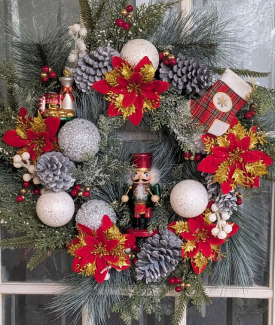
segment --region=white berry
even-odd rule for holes
[[[85,37],[87,36],[87,29],[84,27],[80,29],[79,34],[80,36]]]
[[[37,185],[38,184],[40,184],[40,179],[36,176],[34,176],[33,181],[33,183]]]
[[[219,209],[216,203],[214,203],[213,205],[212,203],[211,210],[214,212],[218,212],[219,210]]]
[[[21,168],[22,167],[21,163],[14,162],[13,165],[15,168]]]
[[[228,220],[230,218],[230,214],[229,213],[225,211],[224,213],[223,211],[221,215],[224,220]]]
[[[226,225],[226,221],[225,220],[221,220],[220,222],[220,226],[223,227]]]
[[[30,154],[28,152],[24,152],[22,155],[22,159],[26,161],[26,160],[30,159]]]
[[[17,156],[16,154],[13,158],[13,162],[18,163],[20,163],[22,160],[21,156],[17,154]],[[21,167],[21,164],[20,165]]]
[[[219,231],[218,236],[219,239],[225,239],[227,236],[226,232],[224,231]]]
[[[126,252],[124,253],[130,253],[131,251],[131,249],[130,248],[126,248],[124,251]]]
[[[80,30],[80,25],[79,24],[75,24],[71,26],[71,31],[74,33],[78,33]]]
[[[35,166],[34,165],[30,165],[28,169],[28,171],[32,174],[36,173],[35,172]]]
[[[31,175],[27,173],[23,175],[23,180],[27,182],[29,182],[31,179]]]
[[[220,231],[217,227],[216,227],[212,229],[211,232],[213,236],[217,236]]]
[[[215,222],[217,218],[216,219],[216,215],[217,214],[213,213],[211,214],[210,214],[208,218],[210,222]]]
[[[224,232],[228,233],[232,232],[232,226],[228,224],[223,227]]]

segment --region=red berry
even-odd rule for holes
[[[131,5],[127,5],[126,8],[127,12],[132,12],[133,10],[133,6]]]
[[[181,278],[175,278],[175,282],[176,284],[180,284],[182,282]]]
[[[43,65],[42,70],[44,73],[48,73],[49,71],[49,66],[44,66]]]
[[[27,187],[31,184],[28,182],[24,181],[22,185],[24,186],[22,187]]]
[[[131,24],[127,22],[126,21],[123,25],[123,29],[125,30],[129,30],[131,26]]]
[[[33,192],[34,195],[40,195],[40,189],[34,189]]]
[[[256,111],[254,110],[252,111],[250,111],[250,112],[252,116],[253,117],[256,113]]]
[[[137,244],[133,244],[135,245],[131,246],[131,250],[134,251],[138,251],[139,249],[138,245]]]
[[[176,282],[175,283],[176,279],[172,277],[170,278],[169,278],[168,282],[170,285],[174,285]]]
[[[86,191],[82,194],[86,197],[90,197],[90,192],[88,191]]]
[[[165,66],[166,64],[166,66],[170,65],[170,60],[169,59],[165,59],[163,62]]]
[[[118,27],[122,27],[124,23],[125,22],[121,19],[117,19],[116,22],[116,24]]]
[[[138,259],[134,259],[133,262],[135,265],[138,261]]]
[[[245,119],[251,119],[253,115],[252,116],[251,112],[248,112],[244,114]]]
[[[159,52],[159,59],[162,60],[164,59],[164,55],[162,51],[160,54]]]
[[[175,59],[170,59],[170,64],[172,65],[176,65],[177,64],[177,60],[174,58]]]
[[[46,78],[41,78],[42,83],[43,82],[47,82],[49,79],[49,77],[44,77]]]
[[[75,189],[79,191],[80,189],[81,191],[81,185],[78,184],[74,186]]]
[[[176,286],[178,287],[175,287],[175,291],[179,293],[180,291],[181,293],[182,289],[180,286]]]
[[[197,163],[198,162],[202,160],[202,155],[198,153],[199,154],[196,154],[194,159]]]
[[[21,202],[25,199],[20,195],[18,196],[17,196],[16,200],[18,201],[16,202]]]
[[[243,202],[244,201],[240,198],[238,198],[236,202],[237,205],[241,205]]]
[[[49,73],[49,77],[52,79],[54,79],[56,77],[56,73],[53,71],[52,71]]]
[[[78,194],[78,190],[77,189],[73,189],[71,192],[72,197],[73,196],[77,196]]]
[[[184,155],[185,158],[190,158],[191,156],[191,152],[185,152]]]

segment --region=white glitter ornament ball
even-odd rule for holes
[[[120,54],[122,59],[126,59],[126,61],[133,65],[137,65],[137,64],[143,57],[147,56],[152,63],[155,69],[157,69],[159,64],[159,56],[158,52],[156,48],[153,44],[146,40],[142,39],[135,39],[127,42],[123,47]]]
[[[98,152],[99,148],[100,136],[99,132],[96,126],[91,122],[87,120],[83,119],[73,119],[65,124],[60,130],[58,137],[58,142],[61,150],[63,154],[71,160],[77,162],[83,161],[83,157],[84,153],[88,153],[94,155]]]
[[[177,214],[183,217],[188,218],[193,218],[203,213],[206,208],[208,204],[208,195],[207,191],[203,185],[197,181],[191,180],[185,180],[175,185],[175,186],[172,190],[170,196],[170,202],[173,209]]]
[[[70,195],[65,192],[53,192],[49,190],[41,195],[37,202],[36,209],[37,214],[40,220],[45,224],[51,227],[59,227],[64,225],[68,223],[72,219],[74,212],[75,207],[74,202]]]
[[[84,203],[78,211],[76,217],[76,223],[79,223],[88,227],[93,230],[97,230],[102,224],[102,220],[104,215],[106,215],[110,218],[113,223],[115,223],[117,219],[115,211],[105,202],[106,201],[94,199]]]

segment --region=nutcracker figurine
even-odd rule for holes
[[[148,219],[150,219],[152,215],[152,208],[155,202],[160,206],[159,199],[160,201],[160,187],[158,183],[159,179],[159,171],[153,167],[151,170],[152,159],[152,155],[149,153],[135,153],[132,157],[131,161],[136,167],[134,171],[128,181],[127,180],[126,194],[121,197],[121,204],[128,202],[130,197],[130,203],[132,206],[134,213],[134,222],[133,229],[128,229],[127,232],[132,234],[136,237],[147,237],[151,236],[157,232],[155,232],[150,234],[147,230],[146,227]]]

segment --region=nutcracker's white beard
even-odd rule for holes
[[[137,187],[136,188],[137,199],[144,199],[144,197],[146,194],[144,186],[142,183],[139,183]]]

